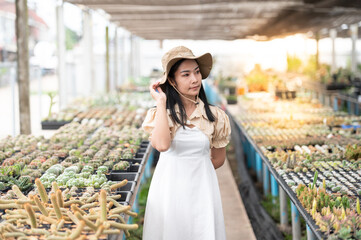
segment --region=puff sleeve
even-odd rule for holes
[[[212,138],[212,142],[211,147],[218,148],[226,147],[229,142],[231,131],[229,119],[226,113],[222,110],[217,107],[214,109],[216,109],[215,113],[216,119],[214,127],[214,132]]]
[[[148,133],[149,133],[149,141],[151,138],[152,132],[155,126],[155,117],[156,115],[157,109],[158,108],[154,107],[148,110],[147,114],[143,123],[142,124],[142,129]],[[174,127],[173,121],[171,119],[169,115],[168,116],[168,121],[171,134],[172,137],[172,131]]]

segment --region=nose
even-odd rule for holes
[[[197,77],[194,73],[192,74],[191,75],[191,83],[196,83],[198,81]]]

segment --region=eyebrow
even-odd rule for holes
[[[187,72],[190,72],[190,70],[184,70],[179,73]],[[194,70],[200,69],[199,68],[199,66],[197,66]]]

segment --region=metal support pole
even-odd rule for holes
[[[130,44],[130,50],[128,62],[128,79],[131,80],[131,79],[134,80],[134,49],[134,36],[132,35],[129,36]]]
[[[288,224],[288,208],[287,195],[283,189],[281,188],[279,189],[280,201],[280,221],[281,227],[286,228]]]
[[[131,37],[131,51],[130,56],[131,54],[131,62],[130,60],[131,67],[130,65],[131,69],[131,78],[132,78],[134,82],[136,78],[136,63],[135,65],[136,59],[136,37],[137,36],[133,35]]]
[[[357,53],[356,44],[358,36],[358,24],[352,24],[354,25],[350,25],[351,37],[352,43],[351,60],[351,70],[354,74],[357,70]]]
[[[110,89],[110,72],[109,55],[109,28],[110,27],[106,26],[105,37],[106,47],[105,66],[106,66],[105,70],[106,84],[105,88],[107,93],[109,93]]]
[[[65,105],[66,107],[66,80],[65,75],[66,77],[65,56],[66,51],[65,46],[65,33],[64,22],[63,7],[63,3],[62,0],[56,8],[57,22],[57,43],[58,65],[57,73],[58,77],[58,85],[59,105],[59,109],[62,109]]]
[[[325,106],[330,106],[330,95],[325,95]]]
[[[92,22],[92,16],[89,10],[84,10],[83,13],[83,31],[84,47],[83,51],[84,57],[84,63],[85,67],[84,72],[84,78],[87,82],[90,81],[90,84],[87,84],[83,87],[89,86],[87,90],[87,93],[93,94],[96,92],[94,68],[93,58],[94,60],[93,47]]]
[[[351,103],[348,99],[347,102],[347,106],[348,114],[352,114],[352,108]]]
[[[263,161],[263,185],[264,195],[267,196],[269,195],[270,185],[270,174],[267,166]]]
[[[114,51],[113,55],[114,59],[114,76],[113,85],[116,89],[117,88],[119,84],[119,80],[118,63],[118,57],[119,59],[118,52],[118,28],[119,27],[115,26],[114,39]]]
[[[301,238],[301,228],[299,212],[293,202],[291,200],[291,204],[292,220],[292,239],[295,240],[300,240]]]
[[[276,180],[272,174],[271,175],[271,192],[273,197],[278,197],[279,192],[278,189],[278,184]],[[275,199],[273,202],[275,203]]]
[[[121,71],[122,75],[121,80],[121,84],[124,84],[127,80],[127,74],[128,76],[127,69],[127,58],[125,44],[126,38],[124,33],[123,32],[121,39]]]
[[[334,102],[333,109],[334,111],[338,111],[338,100],[336,96],[334,96],[334,100],[333,98]]]
[[[308,224],[306,224],[307,232],[307,240],[316,240],[317,239],[315,235],[311,229],[310,228]]]
[[[140,78],[140,39],[137,37],[136,36],[135,43],[135,55],[134,59],[135,59],[134,65],[135,69],[135,80]]]
[[[336,71],[336,51],[335,42],[337,35],[337,31],[335,29],[331,29],[330,31],[330,35],[332,42],[332,56],[331,69],[331,73],[335,73]]]
[[[39,85],[38,83],[38,90],[39,106],[39,118],[41,122],[43,116],[42,115],[42,80],[41,71],[40,67],[37,67],[36,70],[36,74]]]
[[[252,144],[250,144],[251,154],[250,153],[251,157],[251,166],[254,172],[255,171],[256,173],[256,152]]]
[[[27,0],[16,0],[16,20],[17,52],[17,78],[19,93],[19,110],[20,130],[20,134],[31,134],[31,127],[30,104],[29,75],[29,61],[28,22],[28,15]]]
[[[262,160],[258,152],[255,151],[255,158],[256,168],[257,180],[258,182],[262,182]]]
[[[246,146],[246,152],[247,168],[250,169],[251,169],[252,165],[251,149],[251,145],[247,139],[245,144]]]
[[[145,167],[144,174],[144,175],[147,180],[150,176],[151,178],[151,169],[153,164],[154,158],[154,154],[155,150],[153,149],[150,153]]]

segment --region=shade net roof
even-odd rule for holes
[[[361,0],[355,0],[242,0],[238,1],[234,0],[223,1],[217,0],[91,0],[64,0],[70,3],[85,6],[92,9],[101,9],[111,16],[111,21],[142,38],[159,40],[168,39],[183,39],[204,40],[213,39],[230,40],[248,38],[260,40],[266,40],[298,33],[319,33],[320,37],[328,36],[327,29],[334,28],[338,29],[338,36],[349,37],[348,25],[357,24],[361,21]]]

